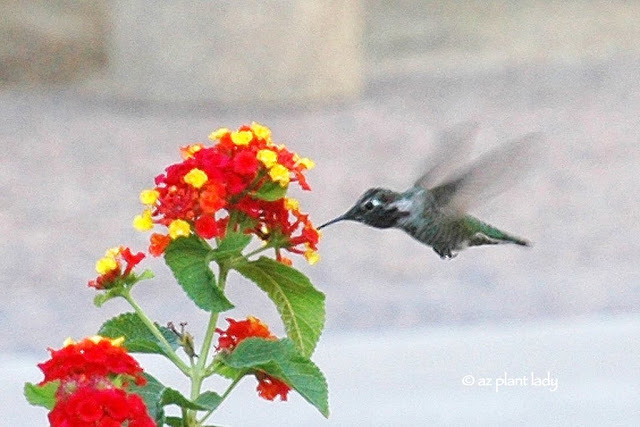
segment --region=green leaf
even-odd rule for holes
[[[211,391],[206,391],[196,398],[195,403],[205,408],[210,411],[215,410],[219,406],[222,401],[222,397],[216,393]]]
[[[217,249],[220,251],[235,251],[240,252],[250,243],[251,239],[251,235],[238,232],[229,232],[221,242]]]
[[[226,259],[230,257],[240,256],[245,247],[250,243],[252,236],[247,234],[236,232],[229,232],[221,242],[217,249],[212,250],[208,255],[210,260],[215,260],[217,261]]]
[[[163,385],[156,379],[150,375],[144,374],[147,379],[147,383],[144,387],[132,386],[131,391],[141,396],[147,406],[150,416],[155,420],[158,425],[163,425],[165,422],[170,425],[175,425],[182,426],[183,423],[173,424],[182,419],[174,417],[164,417],[164,411],[163,407],[169,405],[176,405],[182,408],[203,411],[215,410],[223,400],[217,393],[209,391],[201,394],[194,402],[190,400],[176,390]]]
[[[187,237],[181,237],[172,241],[165,251],[165,260],[179,283],[196,305],[204,310],[215,313],[225,311],[234,307],[229,301],[216,283],[215,277],[208,264],[208,256],[212,251],[208,244],[194,235]]]
[[[141,281],[151,279],[154,277],[154,273],[148,269],[139,274],[132,273],[122,279],[122,277],[115,280],[104,293],[97,294],[94,298],[94,304],[96,307],[100,307],[105,303],[111,299],[122,296],[125,289],[130,289],[132,286]]]
[[[170,426],[171,427],[184,427],[183,419],[180,417],[166,417],[165,420],[165,424]]]
[[[224,361],[224,355],[221,353],[216,356],[215,362],[219,361],[223,363],[215,363],[215,367],[213,372],[226,378],[232,380],[236,379],[242,375],[246,374],[246,370],[234,368],[228,365]]]
[[[112,289],[106,290],[106,292],[99,294],[95,295],[93,302],[95,306],[99,308],[105,303],[111,299],[121,296],[122,288],[114,288]]]
[[[151,418],[155,420],[156,424],[160,426],[164,425],[164,410],[161,403],[162,396],[166,387],[162,384],[154,377],[144,372],[144,375],[147,380],[147,384],[141,387],[136,385],[133,383],[130,387],[131,392],[135,393],[141,396],[147,406],[147,410]]]
[[[228,355],[224,356],[225,363],[236,369],[256,369],[283,380],[319,410],[324,416],[328,418],[328,390],[326,381],[320,369],[309,359],[300,354],[291,340],[285,339],[276,341],[259,338],[246,338]]]
[[[253,281],[263,290],[276,305],[285,327],[288,336],[295,344],[303,356],[311,356],[322,332],[325,320],[325,313],[324,294],[315,289],[307,277],[298,271],[290,267],[269,258],[262,257],[255,261],[239,264],[234,267],[240,274]]]
[[[246,374],[246,371],[239,369],[234,368],[227,365],[223,363],[216,367],[215,371],[213,372],[224,377],[231,380],[234,380],[244,374]]]
[[[171,405],[173,404],[186,409],[191,409],[204,410],[205,408],[191,401],[180,393],[179,391],[170,388],[166,388],[163,393],[161,402],[163,406]]]
[[[215,410],[223,399],[217,393],[209,391],[202,394],[194,401],[189,400],[178,391],[170,388],[165,388],[165,389],[162,395],[161,404],[165,406],[173,404],[185,409],[205,411]]]
[[[56,400],[55,395],[60,385],[60,380],[55,380],[42,385],[37,385],[27,382],[24,387],[24,394],[27,400],[31,405],[44,407],[49,410],[53,409]]]
[[[155,277],[155,274],[150,270],[145,270],[140,274],[135,276],[135,281],[138,282],[144,280],[149,280]]]
[[[184,427],[185,425],[182,418],[178,417],[167,417],[165,421],[166,424],[172,427]],[[204,425],[201,427],[220,427],[222,426],[210,425]],[[198,426],[200,426],[199,423]]]
[[[111,338],[125,337],[124,345],[128,351],[132,352],[143,353],[166,354],[158,339],[152,333],[142,320],[134,313],[124,313],[107,321],[103,324],[98,332],[99,335]],[[157,325],[156,326],[174,351],[179,347],[179,338],[168,328]]]
[[[288,188],[281,186],[279,182],[271,181],[267,181],[256,191],[251,193],[251,196],[256,199],[259,199],[269,201],[273,201],[281,199],[285,196]]]

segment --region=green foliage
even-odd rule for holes
[[[226,252],[224,251],[233,251],[240,252],[245,249],[250,242],[252,237],[250,235],[238,232],[228,232],[224,239],[220,243],[216,251]]]
[[[141,396],[145,403],[148,412],[151,418],[155,420],[156,423],[159,427],[163,425],[165,416],[163,406],[161,403],[162,394],[166,387],[162,384],[154,377],[146,373],[144,373],[147,383],[145,386],[141,387],[134,384],[131,385],[131,392],[135,393]]]
[[[153,335],[145,323],[134,313],[124,313],[105,322],[101,327],[98,334],[105,337],[114,338],[125,337],[124,347],[130,352],[145,353],[166,354],[157,337]],[[166,327],[155,325],[174,351],[179,347],[179,340],[176,334]]]
[[[139,274],[132,273],[124,279],[120,278],[108,289],[104,293],[98,294],[94,297],[94,304],[96,307],[100,307],[105,303],[111,299],[122,296],[125,289],[129,288],[136,284],[137,282],[153,278],[154,274],[150,270],[146,270]]]
[[[218,406],[222,399],[219,395],[213,392],[206,392],[202,394],[194,401],[189,400],[178,391],[167,387],[163,392],[161,398],[161,404],[165,406],[173,404],[185,409],[204,410],[214,410]]]
[[[251,241],[251,236],[243,233],[233,232],[229,232],[217,248],[209,252],[208,256],[209,260],[214,260],[220,262],[232,258],[241,256],[244,249]]]
[[[199,395],[194,402],[194,403],[198,405],[205,410],[209,410],[212,411],[216,409],[222,401],[221,396],[216,393],[211,391],[207,391]]]
[[[171,427],[184,427],[184,423],[182,418],[178,417],[166,417],[165,420],[165,424]]]
[[[140,395],[147,406],[150,415],[160,426],[166,421],[170,426],[172,417],[164,418],[164,406],[175,405],[183,409],[188,409],[202,411],[211,411],[216,409],[223,399],[215,392],[210,391],[204,392],[194,401],[189,399],[176,390],[165,386],[152,376],[144,373],[148,383],[142,387],[133,385],[131,391]]]
[[[209,245],[195,235],[187,237],[181,237],[172,241],[165,251],[165,261],[184,290],[197,306],[204,310],[215,313],[225,311],[235,307],[228,300],[221,289],[217,286],[215,277],[209,266],[209,257],[212,251]]]
[[[117,297],[121,296],[121,289],[110,289],[105,292],[100,294],[97,294],[94,298],[93,302],[95,306],[99,308],[100,307],[105,303],[110,300]]]
[[[242,369],[237,369],[230,366],[224,363],[224,359],[225,355],[224,354],[220,354],[216,356],[215,362],[220,362],[215,364],[215,369],[213,372],[226,378],[231,380],[235,380],[246,373],[246,371]]]
[[[143,388],[122,379],[113,382],[113,386],[124,388],[143,397],[150,415],[157,425],[182,426],[199,424],[197,412],[204,412],[202,423],[216,409],[242,377],[249,375],[268,375],[284,382],[319,410],[322,415],[328,417],[328,390],[326,381],[321,371],[310,359],[321,335],[325,321],[325,295],[313,287],[308,278],[298,270],[264,256],[252,262],[243,252],[251,242],[252,236],[243,232],[251,229],[260,221],[240,211],[230,211],[229,225],[224,239],[215,239],[218,247],[212,248],[207,241],[195,235],[172,240],[164,252],[165,261],[185,293],[200,308],[211,313],[209,326],[205,332],[199,355],[193,350],[194,341],[190,333],[184,330],[183,339],[189,338],[187,347],[175,332],[152,321],[135,301],[130,292],[131,287],[141,280],[154,277],[150,270],[139,274],[132,273],[115,279],[106,290],[95,297],[94,302],[98,307],[114,297],[124,297],[136,313],[124,313],[105,322],[98,331],[99,335],[113,339],[124,337],[124,347],[130,352],[157,354],[165,356],[191,380],[191,397],[187,397],[177,390],[164,385],[151,375],[144,373],[147,383]],[[252,337],[243,339],[234,349],[220,352],[212,358],[213,344],[219,313],[234,308],[224,293],[227,272],[234,269],[256,284],[274,302],[284,325],[288,338],[277,340]],[[24,389],[25,397],[32,404],[52,409],[56,403],[55,394],[60,385],[60,380],[42,386],[26,383]],[[288,190],[277,182],[268,181],[255,191],[247,190],[246,194],[255,199],[270,201],[282,199]],[[291,237],[274,227],[265,246],[250,253],[251,258],[264,251],[289,247]],[[221,395],[211,391],[200,393],[203,381],[214,373],[232,380],[227,390]],[[182,417],[166,416],[164,406],[175,405],[181,409]],[[182,345],[190,359],[186,362],[176,351]],[[219,284],[210,263],[218,264]],[[254,331],[248,330],[244,336],[237,334],[243,338]]]
[[[269,201],[273,201],[281,199],[285,196],[287,191],[288,187],[281,186],[279,182],[271,181],[267,181],[256,191],[250,194],[253,198],[258,199]]]
[[[321,371],[310,359],[301,355],[292,341],[288,339],[284,339],[276,341],[259,338],[248,338],[243,341],[229,354],[223,356],[224,363],[235,369],[252,369],[262,371],[272,376],[283,380],[319,410],[326,418],[329,414],[328,403],[328,389],[326,381]]]
[[[24,387],[24,394],[26,398],[31,405],[44,407],[49,410],[53,409],[55,402],[55,395],[60,385],[60,380],[49,382],[43,385],[37,385],[30,383],[26,383]]]
[[[286,329],[288,337],[295,343],[301,354],[308,357],[312,354],[321,334],[325,320],[325,313],[324,294],[316,290],[306,276],[300,272],[288,266],[266,257],[261,257],[257,260],[240,264],[233,267],[242,275],[256,283],[270,298],[275,303]]]

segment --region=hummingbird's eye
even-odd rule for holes
[[[363,207],[367,210],[372,210],[374,207],[374,203],[370,200],[366,202]]]

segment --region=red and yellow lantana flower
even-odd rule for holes
[[[278,145],[273,142],[268,128],[256,122],[233,131],[222,127],[208,136],[213,142],[212,147],[199,143],[181,148],[183,161],[170,166],[155,179],[156,187],[141,192],[140,200],[147,208],[134,219],[134,227],[140,231],[151,230],[157,225],[166,227],[166,233],[152,233],[149,251],[154,257],[162,254],[172,239],[195,234],[205,239],[223,238],[228,227],[232,230],[256,235],[262,239],[271,242],[276,251],[278,261],[289,263],[288,259],[280,255],[280,248],[303,255],[311,263],[318,261],[317,248],[319,234],[305,213],[300,211],[298,202],[283,196],[274,200],[260,195],[266,189],[273,190],[276,185],[285,190],[294,181],[304,190],[311,190],[304,175],[315,163],[292,152],[283,145]],[[228,224],[233,212],[233,224]]]
[[[89,281],[89,286],[100,290],[109,288],[115,286],[123,280],[126,280],[131,273],[134,267],[144,259],[145,255],[141,252],[133,254],[129,247],[119,246],[110,249],[106,251],[105,256],[100,259],[96,262],[96,271],[99,275],[96,279]]]

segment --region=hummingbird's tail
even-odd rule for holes
[[[475,233],[469,242],[469,246],[475,246],[489,244],[499,244],[510,243],[528,247],[532,245],[528,240],[509,234],[494,227],[475,218],[469,217],[471,218],[467,218]]]

